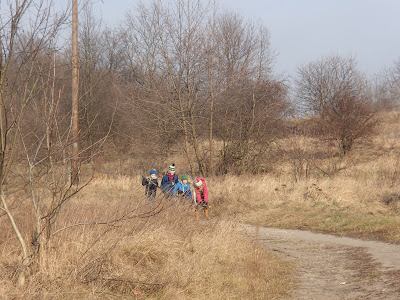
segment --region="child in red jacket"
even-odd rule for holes
[[[196,209],[195,215],[197,221],[199,218],[199,207],[203,208],[205,216],[207,220],[211,220],[208,214],[208,192],[206,183],[204,179],[205,178],[198,178],[192,183],[194,184],[196,201],[196,205],[195,209]]]

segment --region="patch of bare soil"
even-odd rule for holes
[[[364,299],[400,299],[400,246],[381,242],[367,241],[351,238],[341,237],[304,231],[279,229],[242,225],[250,234],[269,250],[279,254],[283,258],[293,262],[296,267],[295,276],[296,285],[291,299]]]

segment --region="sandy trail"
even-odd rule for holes
[[[400,246],[381,242],[367,241],[351,238],[315,233],[304,231],[280,229],[243,225],[247,232],[269,250],[273,251],[285,259],[293,262],[297,269],[296,276],[296,287],[292,299],[382,299],[400,299]]]

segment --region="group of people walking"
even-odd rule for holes
[[[194,180],[193,184],[194,190],[194,195],[192,192],[188,174],[183,174],[180,181],[175,172],[175,165],[171,164],[168,168],[167,173],[162,178],[160,187],[158,183],[158,175],[156,170],[152,169],[148,178],[142,176],[142,185],[145,186],[145,194],[150,203],[153,203],[157,193],[157,189],[160,188],[167,199],[171,199],[174,197],[178,197],[192,202],[193,196],[195,197],[195,215],[196,219],[199,219],[199,211],[201,208],[204,212],[205,216],[208,220],[210,219],[208,209],[208,190],[204,178],[200,177]]]

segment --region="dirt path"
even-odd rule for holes
[[[244,228],[264,246],[287,260],[292,261],[297,269],[296,276],[296,287],[292,299],[316,299],[320,300],[331,299],[400,299],[400,246],[380,242],[366,241],[355,239],[295,230],[287,230],[244,225]]]

